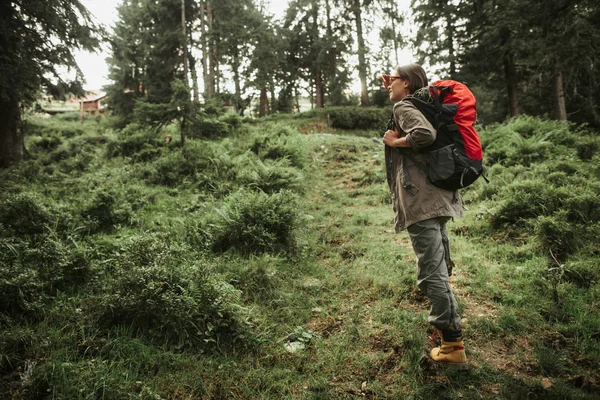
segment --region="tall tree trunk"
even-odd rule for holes
[[[315,97],[316,107],[319,108],[324,108],[324,92],[322,76],[321,69],[319,65],[317,63],[315,74]]]
[[[313,49],[313,53],[316,45],[320,53],[314,53],[313,69],[314,77],[314,92],[312,87],[311,90],[311,109],[313,105],[313,100],[317,108],[324,108],[323,100],[324,96],[323,91],[323,85],[321,53],[323,50],[323,46],[317,45],[319,41],[319,27],[318,23],[319,9],[319,1],[313,1],[311,13],[312,19],[311,37],[310,44]]]
[[[203,87],[203,94],[204,100],[210,99],[212,97],[212,93],[213,92],[209,93],[210,83],[208,65],[209,67],[209,53],[207,37],[207,24],[206,19],[207,9],[206,11],[207,5],[205,0],[200,3],[200,29],[201,33],[200,40],[202,56],[201,61],[202,65]]]
[[[505,81],[506,79],[509,108],[510,114],[512,117],[516,117],[520,116],[520,110],[518,97],[517,76],[513,56],[510,54],[505,55],[503,62],[504,64]]]
[[[234,106],[237,113],[239,114],[241,107],[241,88],[239,72],[240,64],[239,56],[239,52],[236,45],[234,46],[233,63],[232,67],[233,71],[234,79],[235,95]]]
[[[267,115],[269,106],[268,103],[268,95],[266,86],[262,86],[260,93],[259,112],[259,117],[263,117]]]
[[[3,121],[0,125],[0,168],[7,167],[13,163],[18,161],[22,158],[24,150],[23,136],[21,128],[21,115],[18,102],[0,100],[0,121]]]
[[[214,97],[215,93],[215,77],[217,60],[216,51],[216,38],[213,37],[213,35],[209,35],[210,41],[210,45],[207,50],[208,54],[208,79],[207,92],[208,98]],[[207,21],[209,33],[212,30],[214,22],[213,17],[213,12],[211,4],[211,0],[207,0]]]
[[[327,52],[326,56],[327,64],[325,68],[326,72],[325,77],[323,84],[324,88],[323,92],[331,93],[333,88],[332,87],[333,83],[336,82],[337,66],[337,45],[335,41],[334,42],[334,47],[330,44],[327,45]],[[325,0],[326,16],[326,37],[330,39],[330,40],[334,40],[331,15],[331,9],[330,0]],[[323,97],[323,104],[324,102],[324,95]]]
[[[271,100],[270,105],[269,105],[267,110],[269,114],[272,113],[274,108],[276,104],[276,100],[275,87],[272,80],[269,83],[270,94]]]
[[[188,57],[187,38],[187,25],[185,11],[185,0],[182,0],[181,5],[181,10],[182,40],[183,57],[184,79],[186,86],[189,86],[188,78],[189,76]]]
[[[193,99],[197,104],[199,101],[199,97],[198,76],[196,66],[196,60],[190,52],[188,56],[189,57],[190,71],[192,82]]]
[[[452,5],[446,4],[446,30],[448,54],[450,66],[450,75],[451,79],[456,79],[456,71],[455,48],[454,40],[455,28],[453,22],[455,18],[451,13],[449,8]]]
[[[296,87],[295,85],[294,90],[295,106],[298,113],[300,112],[300,106],[299,102],[300,94],[299,94],[297,86]]]
[[[182,38],[183,56],[184,77],[184,81],[186,88],[189,87],[188,76],[188,60],[187,37],[187,25],[185,13],[185,0],[182,0],[181,9]],[[185,132],[186,120],[188,117],[186,110],[184,110],[181,126],[180,132],[181,138],[181,146],[184,147],[186,141]],[[186,100],[185,104],[189,103],[189,91],[188,91]]]
[[[394,33],[393,36],[394,51],[395,61],[395,66],[399,66],[400,65],[398,52],[399,48],[398,37],[400,36],[396,34],[396,27],[397,21],[393,20],[399,18],[398,7],[398,3],[394,0],[391,1],[391,6],[393,10],[393,18],[391,25],[392,28]]]
[[[554,75],[555,99],[555,115],[557,120],[562,121],[567,121],[567,115],[566,110],[565,97],[562,72],[559,68]]]
[[[359,76],[361,83],[361,106],[368,106],[369,104],[367,85],[367,69],[365,57],[366,51],[362,25],[361,3],[360,0],[354,0],[354,10],[356,22],[356,28],[358,47],[358,54],[359,64],[358,68],[359,72]]]
[[[216,93],[221,93],[221,85],[220,87],[221,81],[220,66],[219,59],[220,61],[219,50],[219,38],[215,38],[214,65],[214,71],[215,89]]]

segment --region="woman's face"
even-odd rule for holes
[[[393,102],[397,102],[401,100],[410,94],[408,87],[409,85],[409,80],[403,79],[398,76],[391,76],[392,81],[388,88],[390,95],[390,100]]]

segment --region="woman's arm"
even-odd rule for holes
[[[403,133],[403,137],[397,136],[398,139],[404,139],[400,142],[394,142],[394,147],[410,147],[417,150],[425,147],[433,143],[436,139],[437,133],[431,124],[419,110],[409,101],[402,101],[397,103],[394,109],[395,118],[400,131]]]

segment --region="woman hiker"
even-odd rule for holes
[[[392,194],[393,208],[395,212],[395,232],[408,231],[417,260],[417,280],[419,289],[424,292],[430,301],[431,308],[428,320],[437,330],[441,331],[442,345],[432,349],[430,355],[433,361],[461,369],[467,369],[467,363],[461,329],[459,324],[458,305],[449,284],[449,268],[453,267],[450,258],[446,224],[452,217],[461,217],[463,213],[462,200],[457,192],[437,188],[428,182],[424,171],[415,164],[423,161],[423,155],[418,151],[434,142],[436,135],[436,130],[417,108],[406,98],[420,88],[429,85],[426,73],[419,64],[412,64],[398,67],[392,75],[385,74],[381,77],[385,88],[389,91],[390,100],[394,102],[393,115],[396,129],[386,131],[384,138],[387,180]]]

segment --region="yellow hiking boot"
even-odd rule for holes
[[[442,337],[442,342],[441,346],[433,348],[430,353],[431,359],[438,364],[462,370],[467,370],[468,367],[463,340],[460,338],[455,341],[450,341],[446,342]]]

